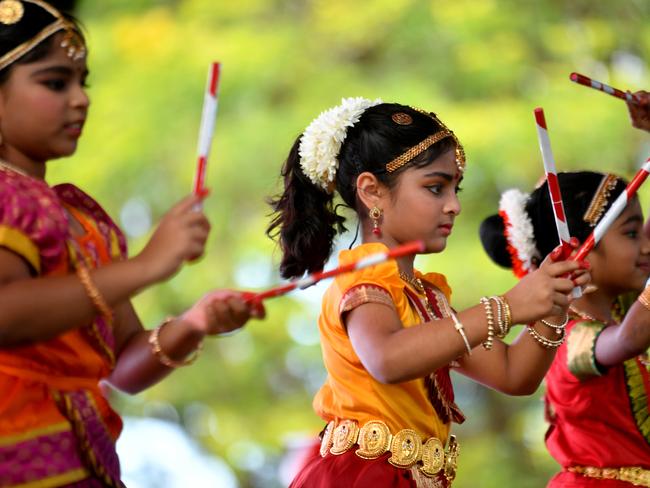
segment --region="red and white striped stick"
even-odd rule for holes
[[[648,158],[642,167],[618,198],[614,202],[610,208],[597,225],[579,249],[573,259],[576,260],[584,260],[587,255],[600,240],[614,222],[624,210],[628,203],[634,196],[639,188],[650,174],[650,158]]]
[[[596,89],[620,99],[632,102],[638,102],[638,100],[632,93],[623,91],[600,82],[578,73],[573,72],[570,76],[571,80],[578,84]]]
[[[555,219],[556,226],[560,243],[562,247],[562,255],[561,259],[567,259],[573,250],[569,242],[571,238],[569,231],[565,213],[553,154],[551,148],[545,116],[542,108],[536,108],[534,112],[536,123],[539,144],[542,155],[543,162]]]
[[[197,168],[194,183],[194,194],[198,196],[204,196],[206,192],[205,183],[205,177],[207,166],[207,161],[211,146],[213,137],[218,106],[218,95],[220,68],[220,63],[214,61],[209,68],[201,120],[198,143],[198,157]]]
[[[389,260],[425,251],[425,245],[423,241],[414,241],[391,249],[387,252],[372,254],[358,261],[346,264],[330,270],[313,273],[303,278],[291,281],[287,283],[256,294],[246,300],[250,302],[258,301],[283,295],[297,288],[304,289],[309,287],[324,279],[330,278],[345,273],[380,264]]]

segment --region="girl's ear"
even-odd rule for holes
[[[379,181],[375,175],[369,172],[364,172],[359,174],[356,181],[357,195],[359,199],[367,209],[369,209],[377,206],[381,208],[382,207],[381,202],[388,195],[388,190],[384,184]]]

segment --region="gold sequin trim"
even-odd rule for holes
[[[365,303],[376,303],[383,304],[395,309],[395,305],[391,296],[385,289],[377,286],[369,285],[360,285],[352,288],[345,293],[343,297],[339,308],[341,313],[347,312]]]
[[[599,335],[606,326],[598,322],[580,322],[574,326],[567,338],[567,365],[569,370],[578,380],[583,381],[593,377],[602,375],[597,366],[594,352],[596,341]]]
[[[588,223],[591,227],[595,226],[602,215],[607,204],[612,190],[613,190],[617,183],[618,179],[614,174],[606,174],[603,178],[598,188],[595,193],[589,206],[583,216],[583,220]]]

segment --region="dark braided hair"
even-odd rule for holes
[[[603,180],[604,174],[589,171],[559,173],[558,176],[567,222],[571,236],[576,237],[582,242],[589,236],[593,229],[583,218],[598,188]],[[525,210],[532,223],[536,246],[543,260],[559,243],[547,182],[545,182],[531,193],[525,206]],[[486,218],[481,224],[479,233],[481,241],[486,252],[495,263],[506,268],[512,268],[513,264],[509,253],[507,249],[508,243],[505,236],[505,225],[501,216],[497,214]],[[603,210],[603,215],[611,206],[614,201],[624,190],[626,186],[626,182],[618,177],[615,185],[612,189]]]
[[[25,42],[31,40],[45,28],[56,20],[54,16],[39,5],[28,2],[21,2],[24,9],[24,14],[18,22],[10,25],[0,24],[0,56],[4,55]],[[48,37],[17,60],[0,71],[0,84],[6,82],[13,66],[20,64],[26,64],[38,61],[48,56],[56,46],[54,41],[56,32]],[[57,2],[52,1],[46,2],[61,12],[63,17],[71,22],[83,40],[83,34],[81,26],[78,20],[74,18],[70,12],[75,2],[61,0]]]
[[[395,186],[401,173],[407,168],[426,165],[455,146],[454,138],[446,137],[430,147],[406,165],[393,173],[386,173],[385,165],[442,128],[433,118],[410,107],[392,103],[382,103],[365,110],[356,124],[348,130],[338,155],[338,167],[335,183],[336,191],[346,206],[355,210],[361,216],[365,215],[356,195],[356,180],[360,173],[369,172],[375,175],[380,182],[390,188]],[[273,219],[266,232],[272,238],[278,238],[282,253],[280,269],[283,278],[300,277],[306,272],[321,270],[332,252],[334,237],[345,230],[345,218],[337,213],[334,203],[334,196],[314,184],[302,171],[298,150],[302,134],[295,142],[283,167],[284,192],[270,201],[273,211]],[[413,119],[411,124],[401,125],[393,121],[392,116],[397,113],[406,113]]]

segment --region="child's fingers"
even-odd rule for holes
[[[168,215],[180,215],[190,211],[201,201],[201,197],[197,195],[193,194],[189,194],[178,202],[169,210]]]

